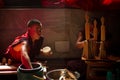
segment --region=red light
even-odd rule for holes
[[[112,0],[105,0],[101,3],[104,5],[108,5],[112,3]]]
[[[76,1],[74,0],[67,0],[66,1],[68,4],[72,4]]]

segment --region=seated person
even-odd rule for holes
[[[18,63],[22,64],[21,63],[25,65],[27,69],[28,68],[32,68],[30,61],[31,62],[36,61],[36,55],[37,57],[40,53],[40,50],[42,46],[44,38],[41,34],[42,26],[41,22],[40,21],[36,19],[31,19],[33,20],[28,21],[27,25],[27,29],[26,33],[22,35],[15,38],[14,42],[10,45],[9,46],[7,49],[6,54],[5,52],[6,57],[11,59],[12,61],[13,62]]]

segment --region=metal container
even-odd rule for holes
[[[52,70],[48,72],[47,71],[46,78],[47,76],[47,80],[77,80],[76,76],[73,74],[72,77],[69,75],[69,71],[66,69],[54,69],[56,70]],[[74,78],[73,79],[73,77],[74,77]]]
[[[23,65],[22,64],[18,67],[17,72],[17,76],[18,80],[44,80],[43,77],[43,69],[41,63],[31,63],[33,67],[33,69],[25,69]]]

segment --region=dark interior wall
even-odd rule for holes
[[[85,11],[78,9],[47,9],[43,8],[39,9],[27,9],[23,8],[25,9],[1,9],[0,12],[0,50],[0,54],[3,54],[8,46],[14,39],[17,35],[19,35],[23,34],[26,30],[26,24],[29,19],[37,18],[38,19],[43,23],[43,31],[42,31],[45,38],[44,45],[42,46],[50,46],[52,49],[54,54],[48,58],[76,58],[80,57],[80,53],[78,49],[75,48],[75,42],[77,37],[76,36],[80,28],[80,27],[84,27],[85,21],[84,17],[85,13]],[[112,39],[113,44],[111,44],[115,47],[116,51],[119,46],[118,45],[120,44],[119,39],[119,29],[118,29],[120,25],[119,20],[120,18],[118,10],[114,12],[88,12],[90,16],[90,18],[93,17],[97,17],[99,20],[103,15],[105,18],[106,22],[105,22],[108,27],[109,25],[109,28],[112,33],[113,38]],[[55,43],[58,42],[63,43],[61,44],[57,44],[58,48],[60,47],[60,49],[64,51],[60,51],[62,52],[56,51]],[[65,40],[65,45],[64,46],[64,42]],[[66,44],[66,41],[67,43],[69,44]],[[66,49],[68,49],[67,50],[63,50]],[[66,45],[67,45],[67,48],[66,47]]]
[[[107,25],[109,26],[111,30],[110,30],[112,34],[112,42],[113,40],[112,48],[113,52],[115,55],[119,55],[120,57],[120,52],[119,47],[120,43],[119,39],[120,41],[120,34],[119,36],[120,32],[120,14],[119,16],[120,12],[120,11],[116,11],[118,12],[113,12],[106,14],[109,16],[106,17],[108,21]]]
[[[16,36],[25,33],[26,29],[26,25],[28,20],[31,19],[36,18],[40,20],[43,24],[43,30],[42,32],[45,38],[44,45],[42,46],[50,46],[52,49],[54,54],[50,57],[68,57],[68,54],[72,54],[72,52],[76,53],[76,49],[74,52],[75,47],[74,46],[73,39],[71,42],[70,34],[68,33],[72,32],[72,36],[74,36],[74,34],[73,34],[76,30],[76,25],[73,29],[69,27],[73,27],[69,24],[72,24],[72,19],[71,15],[72,11],[68,9],[69,10],[65,9],[3,9],[1,10],[0,11],[0,19],[1,23],[2,23],[0,28],[1,32],[1,36],[3,36],[0,38],[1,42],[0,44],[1,53],[4,53],[9,44],[13,41]],[[55,43],[58,42],[57,46],[61,48],[58,48],[63,50],[62,52],[56,51]],[[70,55],[70,57],[74,57],[77,55]],[[68,51],[64,50],[62,49],[68,49],[66,50]],[[62,43],[62,44],[59,44],[59,42]],[[65,42],[66,45],[64,45]],[[73,31],[70,31],[71,30]],[[66,47],[67,45],[67,48]],[[72,46],[74,47],[71,47]]]

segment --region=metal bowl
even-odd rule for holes
[[[46,73],[46,76],[48,80],[77,80],[74,74],[72,74],[72,78],[69,74],[69,71],[66,69],[54,69],[56,70],[52,70]],[[73,77],[74,77],[74,78],[73,79]],[[62,79],[63,78],[65,79]]]

